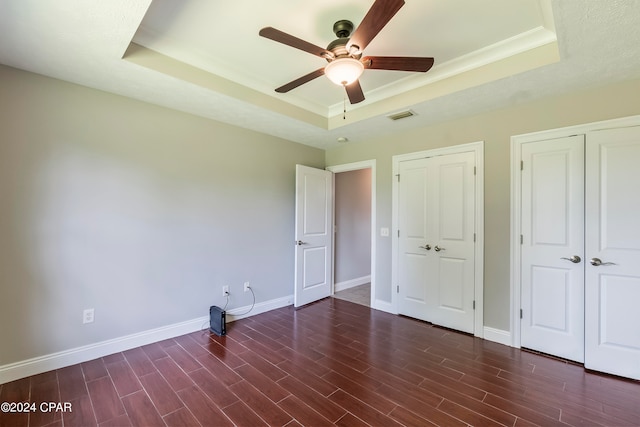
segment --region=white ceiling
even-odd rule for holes
[[[332,30],[333,23],[341,19],[349,19],[357,26],[374,0],[325,0],[321,2],[296,2],[289,0],[272,0],[254,14],[245,12],[267,3],[257,3],[253,0],[238,0],[230,2],[155,0],[151,5],[133,41],[151,49],[239,83],[299,105],[326,116],[329,107],[336,105],[342,113],[343,89],[324,78],[315,80],[285,95],[273,94],[274,88],[326,65],[326,61],[308,53],[259,37],[258,30],[268,25],[325,48],[336,37]],[[463,0],[447,1],[409,0],[365,50],[365,54],[433,57],[441,64],[525,33],[544,29],[545,24],[551,28],[538,35],[540,45],[555,40],[552,23],[545,22],[540,0],[484,0]],[[381,87],[411,78],[420,80],[425,74],[372,70],[363,75],[361,83],[367,93],[379,91]]]
[[[258,36],[259,29],[269,25],[323,47],[335,38],[331,28],[336,20],[349,19],[357,26],[374,0],[271,1],[239,0],[229,1],[195,0],[0,0],[0,63],[79,84],[214,119],[321,148],[333,147],[341,135],[353,142],[494,109],[507,107],[546,96],[640,77],[640,0],[409,0],[365,50],[365,55],[434,56],[436,65],[428,74],[367,70],[360,80],[367,100],[348,108],[343,120],[344,90],[322,77],[282,95],[272,90],[327,63],[318,57]],[[385,115],[409,108],[418,116],[392,123]]]

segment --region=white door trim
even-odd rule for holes
[[[381,309],[376,299],[376,247],[377,247],[376,218],[376,159],[368,160],[345,164],[330,166],[325,169],[334,174],[344,172],[365,169],[371,169],[371,281],[371,293],[370,307],[376,309]],[[333,239],[332,257],[335,257],[335,239]],[[332,271],[332,294],[335,287]],[[335,218],[335,197],[333,209]],[[335,176],[334,178],[334,187],[335,185]],[[335,195],[335,187],[334,192]]]
[[[392,156],[392,231],[392,298],[391,305],[395,313],[398,314],[398,299],[397,295],[399,243],[398,235],[399,223],[399,192],[397,176],[399,172],[400,162],[428,157],[467,152],[474,152],[476,164],[476,189],[475,222],[476,234],[475,279],[474,301],[475,299],[474,335],[483,339],[484,334],[484,297],[483,275],[484,269],[484,140],[465,144]]]
[[[520,317],[521,290],[520,286],[521,268],[520,264],[521,256],[520,236],[521,232],[521,185],[520,162],[522,151],[522,144],[538,141],[566,137],[579,134],[585,134],[591,131],[640,125],[640,115],[596,122],[536,132],[512,136],[511,141],[511,193],[510,268],[511,272],[510,283],[511,303],[510,312],[510,322],[511,346],[521,348]]]

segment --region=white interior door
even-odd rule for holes
[[[430,298],[433,323],[469,333],[474,333],[474,289],[475,245],[474,241],[475,227],[475,179],[474,175],[475,155],[471,152],[432,157],[431,177],[429,181],[431,217],[432,221],[428,221],[428,234],[433,237],[434,247],[428,257],[435,258],[436,270],[427,285]]]
[[[333,176],[331,172],[300,165],[296,165],[295,236],[295,267],[294,306],[298,307],[331,295],[333,218]]]
[[[586,327],[585,344],[585,367],[640,380],[640,311],[637,306],[640,299],[640,197],[640,127],[623,128],[597,131],[587,133],[586,168],[586,254],[587,258],[585,292]]]
[[[401,162],[399,166],[400,180],[399,184],[398,211],[399,236],[398,291],[398,310],[400,314],[424,320],[430,320],[428,309],[429,304],[427,292],[428,273],[434,270],[434,258],[427,258],[428,250],[432,249],[433,242],[429,242],[429,237],[427,231],[427,222],[428,216],[427,171],[429,158]]]
[[[579,362],[584,362],[584,135],[567,137],[523,144],[521,152],[522,158],[521,192],[522,196],[521,219],[522,234],[521,259],[521,346]]]
[[[458,153],[402,162],[400,166],[399,207],[399,303],[398,308],[400,313],[465,332],[474,333],[475,234],[475,179],[474,174],[475,156],[473,152]]]

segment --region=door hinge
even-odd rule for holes
[[[520,166],[520,170],[523,171],[524,165],[524,163],[521,159]]]
[[[399,293],[399,285],[397,285],[397,293]]]
[[[474,233],[473,236],[473,241],[475,244],[476,240],[476,233]]]
[[[524,310],[520,309],[520,319],[524,318],[523,317],[523,311]]]
[[[473,300],[473,310],[477,309],[476,308],[476,302],[477,301]]]
[[[400,231],[398,228],[397,233],[397,237],[400,237]]]
[[[477,174],[477,170],[475,169],[477,169],[474,165],[473,172],[474,176]]]
[[[523,236],[521,233],[520,238],[520,243],[522,246],[523,242]]]
[[[396,174],[397,180],[399,183],[400,181],[400,174]]]

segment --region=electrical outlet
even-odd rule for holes
[[[224,296],[228,296],[230,294],[229,290],[229,286],[223,286],[222,289],[222,295]]]
[[[244,282],[244,292],[248,292],[250,288],[250,282],[248,281],[246,282]]]
[[[94,322],[94,309],[92,308],[88,309],[85,309],[83,312],[83,324],[92,323]]]

